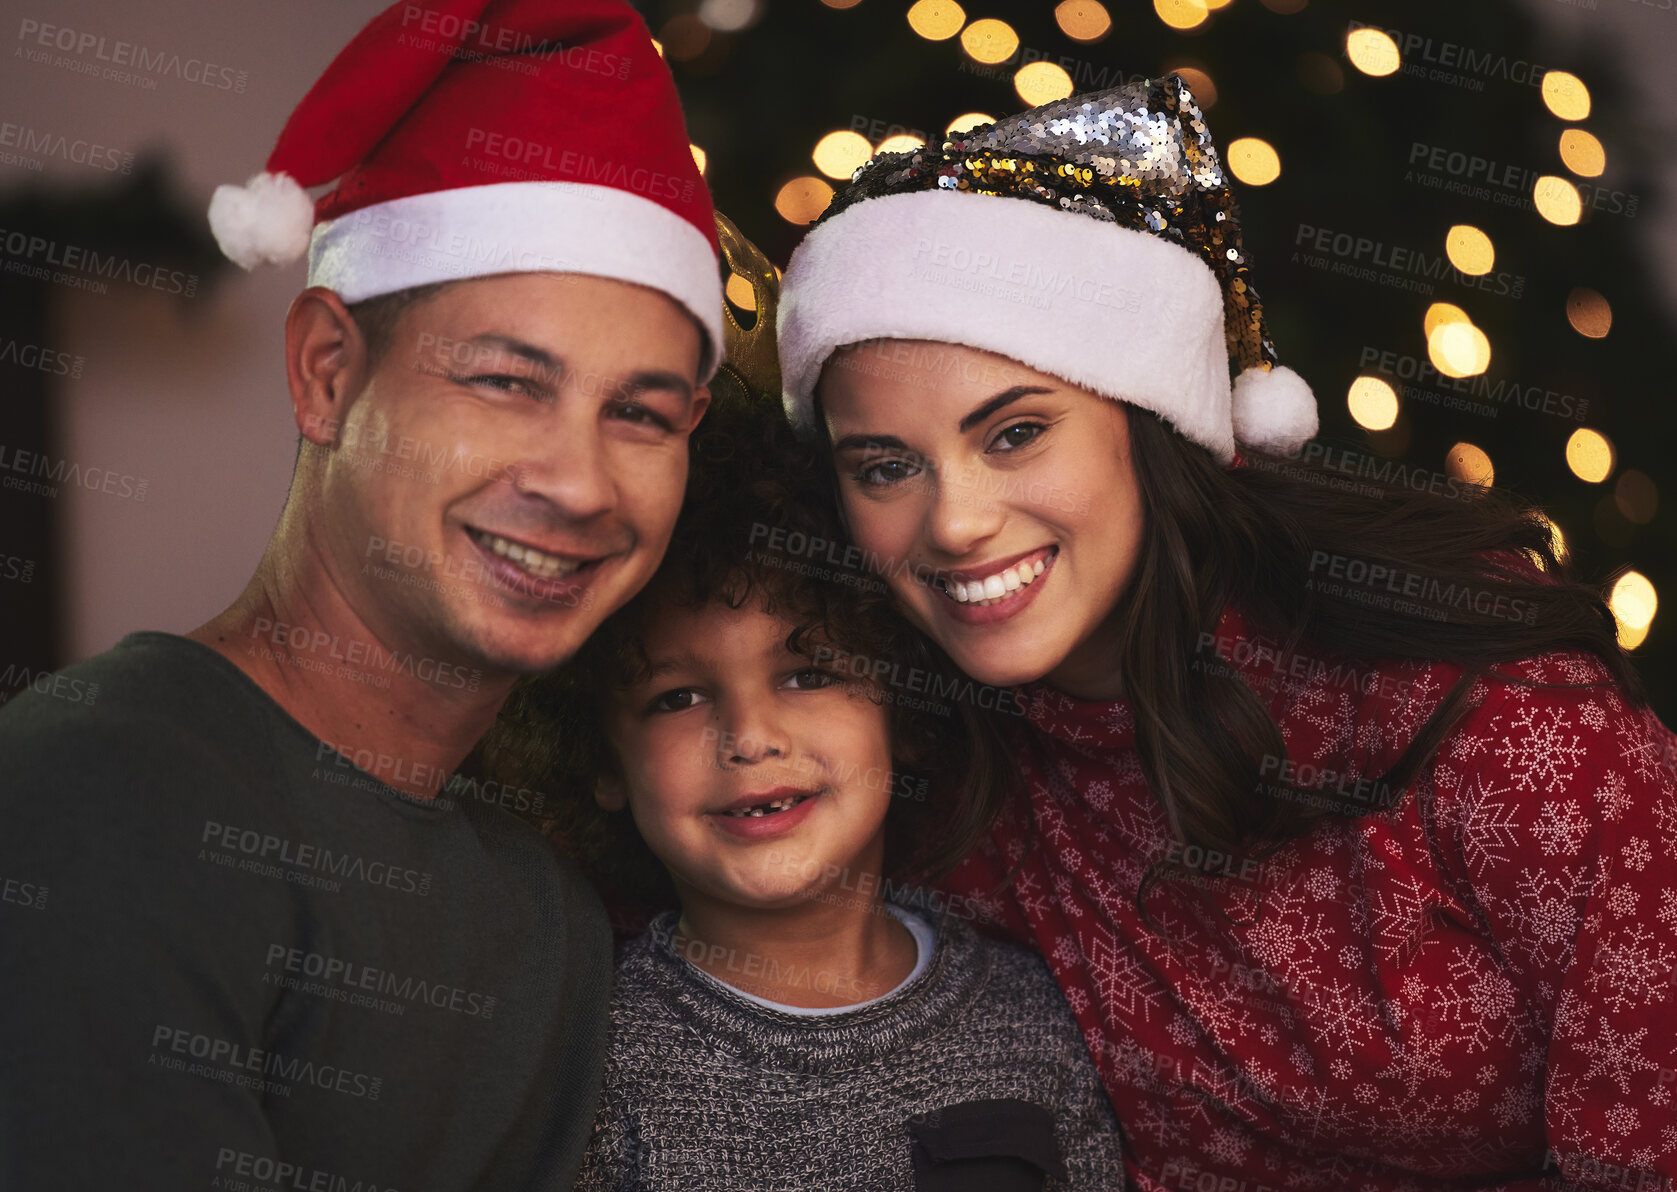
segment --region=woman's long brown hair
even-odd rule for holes
[[[1641,682],[1616,639],[1614,619],[1597,591],[1577,581],[1552,546],[1551,527],[1537,508],[1506,492],[1393,466],[1354,479],[1318,462],[1252,453],[1241,467],[1225,468],[1148,411],[1126,406],[1146,524],[1135,570],[1114,612],[1121,645],[1121,684],[1135,716],[1138,760],[1178,839],[1232,856],[1252,855],[1308,832],[1319,818],[1372,813],[1400,797],[1466,710],[1473,681],[1501,663],[1559,650],[1593,655],[1632,702],[1645,702]],[[1392,794],[1382,800],[1336,800],[1273,779],[1286,751],[1276,719],[1252,685],[1201,646],[1231,605],[1257,629],[1276,635],[1283,658],[1301,647],[1361,665],[1395,659],[1447,661],[1465,668],[1392,766],[1371,785]],[[1377,608],[1373,578],[1417,598]],[[1334,575],[1363,577],[1359,582],[1325,583]]]

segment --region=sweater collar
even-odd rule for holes
[[[920,975],[892,994],[849,1013],[809,1017],[789,1014],[755,1003],[681,958],[672,945],[676,915],[668,912],[654,920],[650,930],[627,946],[619,962],[619,996],[631,988],[651,997],[716,1048],[734,1052],[744,1062],[758,1067],[820,1074],[842,1071],[868,1064],[904,1046],[957,1027],[988,978],[988,958],[970,927],[949,914],[940,918],[932,961]]]

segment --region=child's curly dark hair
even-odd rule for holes
[[[519,682],[480,750],[485,772],[503,783],[553,793],[533,819],[571,854],[612,903],[641,915],[676,904],[669,876],[637,832],[629,811],[605,812],[595,802],[596,782],[619,766],[603,730],[602,713],[613,690],[631,684],[648,663],[641,645],[642,626],[662,608],[757,604],[793,625],[788,648],[819,661],[848,660],[850,673],[872,672],[871,660],[891,660],[899,676],[918,668],[913,693],[874,681],[871,697],[886,706],[897,773],[891,789],[917,796],[894,799],[887,821],[886,875],[899,882],[932,880],[953,866],[989,826],[1007,790],[1008,765],[991,722],[971,702],[957,699],[928,712],[920,696],[931,691],[955,692],[973,686],[893,609],[886,586],[844,551],[846,539],[816,450],[796,442],[780,411],[726,382],[725,372],[714,386],[712,407],[690,441],[690,473],[684,504],[663,562],[643,591],[601,625],[574,657],[553,672]]]

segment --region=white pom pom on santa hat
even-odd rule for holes
[[[208,211],[210,227],[224,254],[247,271],[261,263],[286,264],[299,259],[308,250],[315,220],[315,205],[303,188],[289,174],[263,172],[252,177],[244,186],[220,185],[214,192]]]
[[[1245,368],[1235,379],[1232,396],[1233,432],[1237,442],[1274,454],[1295,454],[1318,430],[1317,402],[1307,383],[1294,370],[1276,364],[1267,369],[1260,366]]]

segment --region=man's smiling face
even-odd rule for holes
[[[456,282],[404,308],[319,464],[321,539],[317,553],[376,638],[498,674],[539,671],[559,663],[651,577],[668,543],[686,482],[688,437],[709,399],[696,380],[702,337],[693,319],[671,298],[650,289],[593,276],[532,273]]]

